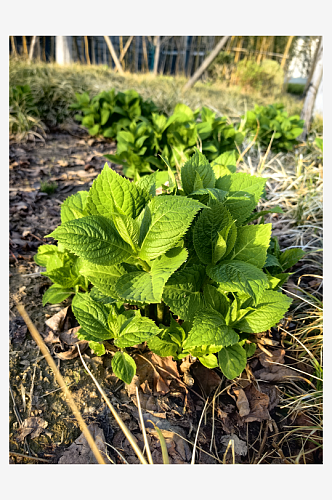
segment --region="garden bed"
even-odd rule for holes
[[[39,245],[52,241],[43,238],[60,224],[60,204],[69,194],[88,189],[105,164],[102,154],[115,152],[115,143],[93,139],[76,127],[49,133],[44,143],[10,144],[10,378],[12,396],[10,400],[10,450],[16,453],[53,463],[88,463],[90,457],[81,458],[74,450],[70,459],[65,451],[82,434],[50,370],[15,307],[15,299],[23,303],[28,313],[47,344],[87,424],[98,424],[93,429],[105,442],[108,455],[113,463],[138,463],[137,459],[68,341],[68,331],[76,325],[67,300],[60,305],[42,305],[42,295],[50,283],[32,259]],[[231,450],[224,456],[229,440],[234,439],[235,463],[294,463],[297,456],[300,463],[321,463],[320,430],[314,435],[316,445],[308,439],[303,456],[301,437],[284,439],[291,427],[304,428],[314,424],[306,412],[291,412],[283,407],[290,386],[305,387],[298,369],[310,376],[315,373],[307,362],[297,358],[294,345],[287,344],[285,331],[296,332],[298,325],[291,313],[283,322],[281,328],[276,327],[258,337],[260,347],[250,361],[243,375],[233,381],[226,380],[218,369],[208,370],[197,364],[186,365],[153,355],[143,346],[133,351],[138,370],[141,404],[145,421],[151,420],[162,430],[167,442],[171,463],[191,463],[194,440],[197,434],[197,450],[195,464],[233,462]],[[109,343],[107,355],[98,358],[88,347],[84,352],[84,358],[120,415],[143,447],[134,383],[126,386],[114,376],[110,364],[112,347]],[[296,284],[302,274],[311,275],[301,278],[302,298],[320,288],[319,264],[312,256],[293,267],[294,274],[286,289],[299,297],[291,308],[304,308]],[[304,246],[310,243],[313,233],[307,234],[307,228],[298,228],[291,217],[287,227],[286,217],[275,214],[270,218],[284,248],[294,245]],[[154,463],[162,463],[160,444],[152,425],[146,422]],[[268,203],[276,200],[282,180],[273,177],[268,186]],[[287,209],[293,202],[284,189],[280,205]],[[33,463],[32,459],[11,455],[11,463]],[[47,190],[52,183],[58,184],[53,193],[41,192]],[[198,431],[199,424],[207,398],[210,404],[206,408]],[[311,246],[319,248],[319,235]],[[266,352],[270,352],[276,365],[270,365],[271,357]],[[121,174],[121,167],[114,167]]]

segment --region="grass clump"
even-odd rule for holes
[[[47,194],[52,194],[56,191],[57,187],[57,183],[55,182],[43,181],[41,182],[40,191]]]

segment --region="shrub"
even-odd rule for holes
[[[263,148],[267,149],[270,143],[273,133],[275,131],[272,146],[272,150],[277,151],[292,151],[294,147],[300,143],[296,138],[300,136],[303,131],[304,122],[297,114],[289,117],[282,104],[276,104],[264,107],[256,105],[253,111],[249,111],[240,118],[245,118],[245,122],[244,129],[249,132],[250,140],[255,137],[257,130],[257,119],[259,123],[259,129],[257,141]]]
[[[287,91],[288,93],[300,96],[302,96],[304,91],[305,86],[304,84],[294,83],[288,83],[287,87]]]
[[[10,87],[9,92],[9,128],[10,134],[14,134],[22,139],[26,137],[30,131],[35,133],[38,129],[42,134],[44,130],[44,125],[40,119],[38,109],[31,93],[31,89],[29,85],[18,85],[14,87]]]
[[[284,79],[284,73],[279,63],[273,60],[265,59],[259,64],[252,60],[247,61],[243,60],[238,63],[235,76],[237,84],[247,89],[252,89],[260,92],[264,95],[271,95],[271,93],[281,91]]]
[[[132,182],[118,175],[106,165],[88,192],[82,191],[66,199],[61,208],[61,225],[48,236],[58,240],[58,245],[42,245],[34,259],[38,265],[47,267],[45,273],[54,283],[44,294],[42,303],[57,303],[74,294],[72,310],[80,326],[78,338],[87,340],[92,348],[101,355],[106,351],[102,341],[112,341],[118,349],[112,360],[113,371],[123,382],[130,383],[136,371],[136,364],[130,355],[137,344],[146,342],[149,349],[161,357],[171,356],[178,361],[191,353],[207,368],[219,367],[228,379],[233,379],[245,369],[247,357],[255,352],[255,333],[264,331],[275,325],[289,308],[291,300],[278,289],[290,275],[284,272],[305,254],[297,248],[281,252],[275,238],[271,238],[271,224],[263,224],[264,215],[272,211],[254,212],[265,186],[265,179],[235,172],[232,153],[225,153],[211,163],[197,150],[181,168],[181,179],[177,179],[169,164],[167,172],[157,172]],[[156,190],[162,183],[162,194],[156,197]],[[253,224],[259,218],[260,224]]]

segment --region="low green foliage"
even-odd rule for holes
[[[225,117],[216,118],[216,113],[205,107],[194,112],[184,104],[177,104],[172,115],[168,117],[160,113],[152,101],[144,101],[134,90],[116,93],[114,89],[108,92],[102,92],[90,100],[88,93],[76,94],[77,101],[70,108],[78,110],[83,114],[74,115],[88,130],[91,135],[100,135],[116,139],[117,145],[116,155],[104,155],[107,159],[123,165],[125,175],[130,178],[138,179],[139,175],[158,169],[166,169],[165,165],[158,155],[168,158],[172,169],[187,160],[194,151],[194,147],[201,143],[203,152],[210,161],[215,160],[222,152],[236,150],[236,144],[240,145],[243,140],[243,134],[235,130],[234,126],[228,123]]]
[[[284,74],[283,70],[278,62],[270,59],[264,59],[260,65],[255,60],[242,60],[237,65],[235,77],[238,84],[242,87],[253,90],[258,91],[264,95],[270,95],[274,93],[280,93],[281,91],[284,79]]]
[[[287,87],[287,91],[288,93],[300,96],[302,96],[305,88],[305,84],[295,83],[288,83]]]
[[[273,134],[272,150],[276,152],[283,151],[283,152],[292,151],[299,142],[297,139],[303,131],[304,122],[297,114],[289,117],[282,104],[276,104],[264,107],[256,105],[253,111],[249,111],[242,117],[245,121],[244,130],[249,132],[250,140],[255,137],[257,130],[257,120],[259,123],[259,129],[257,142],[262,148],[267,149],[270,143]]]
[[[40,191],[49,194],[53,194],[55,191],[57,187],[57,183],[55,182],[42,181],[40,187]]]
[[[103,353],[103,340],[112,341],[119,350],[113,358],[113,371],[123,381],[130,384],[137,366],[130,355],[134,346],[145,342],[154,353],[179,360],[190,354],[196,357],[208,368],[219,367],[228,379],[232,379],[240,375],[246,366],[247,358],[256,351],[253,334],[267,330],[278,323],[290,306],[291,300],[279,290],[289,275],[286,271],[304,255],[300,249],[291,249],[281,252],[277,240],[271,237],[272,224],[263,224],[264,212],[254,213],[265,186],[265,179],[235,172],[231,154],[223,153],[211,163],[197,149],[181,169],[181,178],[177,180],[170,166],[164,177],[157,172],[133,183],[118,175],[106,165],[88,192],[80,192],[69,197],[62,205],[60,226],[47,236],[58,240],[58,246],[46,245],[39,247],[35,260],[38,265],[47,267],[45,273],[54,283],[44,294],[43,303],[54,303],[73,295],[72,310],[80,325],[79,338],[88,340],[93,351]],[[156,189],[162,185],[162,194],[156,196]],[[259,217],[260,224],[253,223]]]
[[[18,85],[9,88],[9,128],[10,134],[14,134],[18,136],[25,137],[29,132],[38,130],[43,133],[44,126],[40,119],[39,112],[34,99],[31,93],[31,89],[29,85]]]

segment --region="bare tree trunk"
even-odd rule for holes
[[[15,40],[14,36],[10,36],[11,43],[12,49],[12,54],[13,56],[17,56],[17,51],[16,47]]]
[[[84,36],[85,50],[87,64],[89,65],[91,64],[89,54],[89,50],[88,37],[86,36]]]
[[[22,36],[23,50],[23,54],[24,54],[27,59],[28,57],[28,52],[27,45],[26,36]]]
[[[320,36],[319,39],[319,41],[317,45],[312,63],[309,75],[303,92],[303,96],[305,96],[308,90],[310,83],[312,79],[313,73],[316,66],[316,64],[318,53],[322,43],[322,36]]]
[[[158,67],[160,52],[160,36],[155,36],[155,41],[154,39],[155,45],[155,50],[154,65],[153,74],[156,75],[157,75],[158,71]]]
[[[283,68],[286,62],[291,45],[292,42],[294,38],[294,36],[289,36],[286,46],[280,66]]]
[[[212,62],[218,54],[227,41],[227,40],[230,36],[224,36],[216,46],[213,50],[208,57],[206,57],[204,61],[184,87],[183,90],[187,90],[191,88],[197,81],[203,73],[208,67]]]
[[[33,56],[36,42],[37,36],[33,36],[32,39],[30,47],[29,56],[29,61],[32,61]]]
[[[115,64],[116,67],[120,74],[123,75],[124,73],[124,72],[117,56],[114,48],[110,38],[108,36],[104,36],[104,38],[108,47]]]
[[[95,48],[95,43],[94,36],[91,36],[91,44],[92,60],[92,64],[95,65],[96,65]]]
[[[72,62],[72,48],[71,37],[65,36],[56,36],[56,63],[60,65],[64,65],[69,64]]]
[[[304,125],[304,129],[299,139],[300,140],[305,141],[308,133],[311,120],[313,113],[316,98],[319,87],[322,80],[323,72],[323,40],[321,40],[319,51],[317,55],[316,65],[312,75],[312,79],[309,86],[305,99],[301,115],[301,119],[305,121]]]

